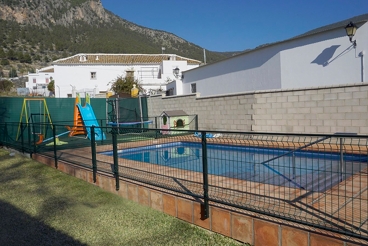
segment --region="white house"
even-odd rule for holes
[[[36,70],[36,73],[28,73],[28,82],[26,82],[26,87],[29,91],[30,94],[46,96],[50,96],[50,93],[47,88],[47,87],[49,83],[53,78],[54,74],[54,70],[52,66],[51,66]]]
[[[368,49],[368,13],[353,18],[319,28],[313,30],[293,38],[283,41],[264,45],[212,64],[202,66],[183,73],[183,81],[172,86],[177,95],[199,92],[201,96],[211,96],[215,95],[250,91],[276,89],[285,89],[311,87],[344,84],[362,82],[367,82],[368,63],[366,58]],[[346,33],[345,28],[351,21],[358,27],[351,43]]]
[[[111,82],[115,81],[118,76],[124,76],[129,75],[135,77],[147,94],[154,94],[160,91],[166,91],[166,85],[170,82],[181,78],[173,73],[177,73],[198,67],[201,63],[200,61],[179,56],[172,54],[77,54],[73,56],[57,60],[52,63],[54,68],[55,91],[56,97],[75,97],[76,92],[89,92],[92,96],[107,93],[111,87]]]

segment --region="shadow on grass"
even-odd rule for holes
[[[11,205],[0,200],[0,245],[52,245],[86,245],[76,240],[60,231],[55,230],[42,222],[28,215]]]

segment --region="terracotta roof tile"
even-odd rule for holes
[[[41,73],[53,73],[54,72],[54,68],[50,68],[48,69],[46,69],[39,72]]]
[[[190,64],[201,64],[201,62],[197,60],[192,59],[170,54],[77,54],[70,57],[60,59],[52,62],[55,64],[74,64],[72,65],[79,64],[160,64],[163,60],[167,60],[174,59],[178,61],[186,61]]]

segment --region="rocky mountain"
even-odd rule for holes
[[[78,53],[161,53],[161,47],[165,47],[165,53],[172,53],[203,61],[203,48],[168,32],[142,27],[119,17],[104,8],[99,0],[0,0],[0,44],[0,77],[2,71],[10,70],[14,68],[20,73],[26,72],[35,68],[47,65],[53,60]],[[206,62],[211,63],[233,55],[237,52],[218,52],[206,51]]]

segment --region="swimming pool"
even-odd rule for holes
[[[290,150],[269,148],[264,148],[240,146],[229,145],[207,144],[208,174],[215,175],[270,184],[304,189],[316,191],[323,191],[333,186],[341,179],[340,171],[340,155],[333,153],[302,151],[290,152]],[[202,148],[200,143],[186,142],[176,142],[172,143],[152,145],[142,147],[119,150],[118,157],[126,159],[154,164],[198,172],[202,172],[203,168],[202,161]],[[367,155],[345,155],[343,168],[344,170],[344,179],[361,170],[367,166]],[[112,156],[112,151],[99,153]],[[281,154],[286,156],[279,157]]]

